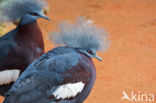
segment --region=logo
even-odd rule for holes
[[[154,102],[154,96],[155,98],[154,94],[148,94],[139,92],[135,93],[134,93],[132,90],[130,95],[128,95],[124,90],[122,93],[123,95],[121,99],[122,100],[134,101],[143,102],[143,101],[150,102]]]

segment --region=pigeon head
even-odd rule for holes
[[[4,18],[8,18],[2,21],[8,21],[15,22],[20,19],[20,24],[22,25],[30,23],[35,21],[39,18],[49,19],[48,20],[50,19],[44,15],[43,11],[46,7],[47,6],[45,1],[41,0],[7,0],[3,2],[2,2],[0,6],[1,10],[1,14]]]
[[[29,12],[22,17],[20,21],[20,25],[23,25],[31,23],[35,21],[39,18],[43,18],[44,19],[51,20],[46,16],[45,15],[42,11],[43,10],[39,10],[37,11],[33,11]]]
[[[91,21],[86,19],[81,17],[82,18],[79,18],[75,24],[69,24],[69,22],[65,22],[60,24],[59,26],[59,30],[55,32],[52,32],[50,36],[51,40],[57,45],[62,45],[62,44],[67,46],[73,48],[79,52],[80,52],[90,57],[91,58],[96,58],[101,61],[102,61],[102,58],[97,55],[96,52],[99,51],[103,50],[107,50],[109,46],[109,41],[107,39],[107,34],[104,30],[100,28],[100,29],[95,26],[89,22]]]

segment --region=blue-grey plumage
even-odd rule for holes
[[[95,81],[96,77],[96,72],[94,64],[92,60],[92,56],[100,60],[101,62],[101,58],[97,56],[95,50],[97,50],[97,46],[101,47],[102,43],[103,42],[97,42],[95,43],[91,40],[96,40],[96,38],[92,39],[89,40],[90,36],[94,36],[89,34],[89,35],[85,33],[87,42],[88,46],[85,44],[82,47],[80,41],[85,37],[80,34],[78,38],[76,34],[74,40],[76,40],[75,44],[75,48],[73,44],[70,45],[69,41],[71,42],[72,42],[74,37],[72,37],[72,39],[68,41],[66,40],[71,31],[72,30],[70,30],[65,32],[61,31],[62,38],[56,40],[62,40],[62,42],[67,42],[69,43],[65,46],[57,47],[48,52],[40,57],[28,66],[27,68],[18,79],[6,95],[4,103],[58,103],[83,103],[83,102],[88,96],[91,91]],[[76,33],[77,32],[81,33],[82,32],[77,29]],[[64,38],[64,34],[67,36]],[[75,29],[71,29],[74,31],[75,31]],[[59,35],[58,33],[57,38]],[[88,27],[90,27],[89,24]]]
[[[40,57],[39,59],[35,61],[30,65],[28,67],[24,72],[19,78],[13,86],[11,90],[7,93],[6,97],[6,101],[3,103],[12,103],[10,102],[19,103],[48,103],[52,102],[67,103],[80,103],[84,101],[84,100],[88,95],[92,87],[95,80],[95,69],[90,58],[78,52],[75,49],[67,47],[60,47],[54,49]],[[65,97],[61,96],[57,98],[55,97],[54,92],[59,87],[64,84],[70,84],[78,83],[81,82],[84,84],[83,91],[81,91],[81,95],[79,94],[80,92],[77,92],[75,96],[73,93],[74,97]],[[59,92],[58,95],[60,95]]]
[[[44,15],[42,11],[42,7],[40,7],[38,3],[33,0],[30,1],[26,0],[22,2],[20,0],[16,0],[14,1],[10,1],[10,6],[14,8],[5,9],[7,10],[11,10],[12,12],[12,9],[16,11],[16,12],[13,16],[13,13],[7,16],[13,19],[21,18],[20,19],[20,21],[17,27],[13,30],[4,35],[5,36],[0,37],[0,95],[4,95],[9,89],[7,86],[18,78],[19,74],[23,72],[28,65],[44,53],[44,47],[42,33],[38,25],[37,20],[39,18],[50,19]],[[10,84],[10,88],[11,86],[13,84]],[[22,13],[22,14],[19,13],[23,12]],[[23,8],[25,7],[26,9]],[[21,6],[21,10],[20,8]]]
[[[47,7],[46,2],[43,0],[5,0],[1,2],[0,7],[0,22],[5,22],[9,21],[14,22],[23,17],[23,15],[30,13],[38,13],[43,16],[42,12],[41,11]],[[31,20],[28,19],[23,21],[27,21],[27,22]]]

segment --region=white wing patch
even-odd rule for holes
[[[74,97],[83,90],[83,89],[85,85],[83,82],[79,82],[77,83],[73,83],[65,84],[60,86],[54,91],[52,95],[54,95],[56,99],[64,99]]]
[[[10,82],[16,81],[19,76],[20,72],[20,70],[13,69],[15,70],[9,70],[1,71],[0,74],[0,85],[7,84],[12,83]]]

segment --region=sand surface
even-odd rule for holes
[[[52,21],[46,21],[42,19],[38,20],[42,29],[45,41],[45,47],[47,51],[53,48],[53,46],[47,39],[47,34],[51,31],[56,29],[57,25],[60,21],[67,20],[74,21],[77,16],[85,16],[90,19],[94,20],[96,25],[103,27],[108,32],[111,43],[110,49],[104,53],[97,53],[103,58],[103,62],[100,62],[94,59],[97,71],[97,77],[96,82],[92,91],[88,98],[84,103],[133,103],[126,100],[121,100],[122,95],[122,91],[126,91],[130,96],[131,91],[143,93],[151,94],[151,93],[156,95],[156,35],[156,0],[49,0],[50,10],[48,14]]]

